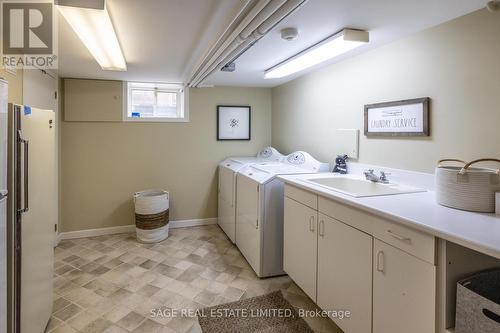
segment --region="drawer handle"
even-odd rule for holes
[[[314,226],[314,220],[315,220],[314,216],[311,216],[309,220],[309,229],[312,233],[313,232],[315,231]]]
[[[387,233],[394,238],[399,240],[403,242],[410,243],[411,245],[411,238],[405,237],[397,234],[391,231],[392,230],[387,230]]]
[[[320,220],[319,227],[319,235],[322,237],[324,237],[324,220]]]
[[[384,273],[385,269],[385,255],[383,251],[379,251],[377,254],[377,263],[376,268],[378,272]]]

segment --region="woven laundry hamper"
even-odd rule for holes
[[[481,272],[458,282],[457,287],[456,322],[455,333],[496,333],[500,332],[500,269]]]
[[[495,193],[500,191],[500,169],[494,169],[471,167],[473,165],[480,162],[496,162],[500,163],[500,159],[487,158],[477,160],[467,163],[463,161],[454,159],[447,159],[439,161],[435,171],[436,189],[436,199],[439,204],[449,207],[464,210],[478,212],[491,213],[495,212]],[[463,164],[463,166],[444,166],[443,162],[457,162]]]
[[[168,237],[169,229],[169,193],[162,190],[148,190],[146,191],[136,192],[134,195],[136,227],[136,233],[138,241],[145,243],[153,243],[162,241]]]

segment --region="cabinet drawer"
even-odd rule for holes
[[[343,204],[337,202],[332,200],[321,197],[319,197],[318,202],[318,208],[319,212],[324,214],[369,234],[372,234],[372,229],[373,219],[371,215],[367,214]]]
[[[286,184],[285,187],[285,196],[295,200],[303,204],[316,210],[317,210],[318,206],[318,197],[317,195],[307,191],[301,189],[291,185]]]
[[[377,238],[425,261],[432,264],[436,264],[435,255],[436,244],[435,237],[407,227],[397,223],[388,221],[371,214],[363,212],[332,200],[321,197],[318,198],[318,210],[322,213],[345,223],[353,227],[372,235]]]
[[[436,262],[436,256],[435,252],[436,246],[436,241],[434,236],[406,227],[400,224],[381,219],[374,225],[373,232],[373,236],[391,245],[434,265]]]

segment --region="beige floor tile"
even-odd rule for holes
[[[79,287],[70,292],[65,295],[65,298],[79,305],[84,308],[90,308],[98,303],[103,300],[103,297],[95,293],[91,290],[81,287]]]
[[[133,333],[160,333],[164,326],[150,319],[147,319],[141,323],[137,328],[133,330]]]
[[[67,300],[62,297],[58,297],[54,299],[53,306],[53,310],[52,308],[53,313],[57,312],[60,310],[61,310],[71,304],[71,302]]]
[[[178,291],[178,295],[179,294],[182,296],[192,300],[202,291],[202,289],[186,284],[183,288]]]
[[[58,327],[54,330],[49,333],[73,333],[78,332],[72,328],[68,325],[63,323],[63,324]]]
[[[117,305],[108,312],[102,316],[104,317],[104,318],[114,323],[118,322],[120,320],[128,314],[130,313],[130,309],[128,307],[121,305]]]
[[[243,296],[244,292],[243,290],[233,287],[229,286],[229,287],[225,289],[221,296],[229,300],[230,301],[234,301],[241,300],[239,299]]]
[[[53,314],[54,317],[62,321],[66,321],[75,316],[79,313],[83,311],[83,309],[77,305],[72,303],[63,309]]]
[[[210,286],[214,282],[199,276],[191,282],[189,284],[193,286],[202,289],[204,289]]]
[[[173,279],[160,274],[156,274],[156,276],[155,278],[150,284],[159,288],[163,288],[170,283],[172,282],[170,281],[176,281]]]
[[[137,291],[138,294],[143,296],[146,297],[151,297],[161,289],[157,287],[152,285],[147,284],[149,285],[146,285]]]
[[[216,281],[212,281],[205,289],[210,292],[217,294],[222,294],[229,286],[225,284]]]
[[[64,323],[60,320],[54,317],[51,317],[49,321],[45,330],[46,333],[50,333],[51,332]]]
[[[211,292],[207,290],[203,290],[196,296],[195,296],[193,300],[206,306],[210,306],[218,295],[218,293]]]
[[[101,333],[111,326],[110,322],[102,318],[99,318],[94,321],[90,323],[78,332],[87,333]]]
[[[157,310],[157,309],[161,308],[162,304],[152,299],[148,299],[143,302],[136,305],[132,310],[145,317],[148,318],[151,316],[153,310]]]
[[[132,311],[133,312],[130,312],[117,322],[117,325],[121,327],[130,331],[132,331],[140,325],[145,319],[145,317],[137,313]]]
[[[68,324],[72,327],[77,330],[81,330],[91,323],[98,319],[101,315],[100,313],[91,310],[87,310],[80,313],[71,319],[66,322]]]
[[[175,267],[182,270],[186,270],[187,269],[193,265],[193,263],[185,260],[182,260],[173,266]]]
[[[120,327],[115,325],[111,325],[102,333],[128,333],[130,332]]]
[[[172,310],[172,309],[169,308],[165,306],[160,306],[162,307],[155,308],[153,313],[145,317],[152,320],[160,324],[165,326],[166,325],[172,320],[172,316],[170,314]]]
[[[201,333],[196,318],[158,316],[155,311],[169,310],[196,309],[226,303],[263,294],[273,290],[282,290],[285,296],[294,306],[313,310],[317,306],[286,276],[264,279],[259,279],[234,245],[229,242],[217,225],[171,230],[169,238],[157,244],[138,244],[133,234],[112,235],[64,241],[61,246],[55,249],[54,306],[54,316],[50,328],[54,333],[77,332],[121,333],[126,332]],[[338,328],[328,319],[308,319],[316,332],[339,333]]]
[[[188,332],[193,326],[196,320],[197,319],[189,318],[172,318],[172,320],[166,325],[170,328],[173,329],[177,332],[181,333]]]

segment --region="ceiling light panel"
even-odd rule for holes
[[[301,71],[350,51],[369,42],[369,32],[350,29],[345,29],[340,32],[305,50],[283,62],[264,72],[266,79],[282,78]]]
[[[66,6],[58,6],[59,11],[69,24],[92,55],[102,68],[103,70],[120,71],[127,71],[127,66],[120,45],[108,12],[106,8],[102,9],[96,9]]]

